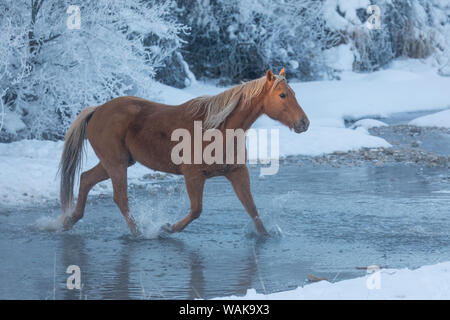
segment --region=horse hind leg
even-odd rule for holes
[[[70,217],[66,217],[64,221],[64,228],[67,230],[71,228],[76,222],[83,218],[86,203],[88,194],[90,191],[96,184],[109,178],[109,176],[107,172],[100,162],[98,164],[89,170],[82,173],[80,179],[80,183],[77,203],[75,209],[73,213]]]
[[[114,201],[119,208],[127,223],[130,230],[133,235],[137,235],[137,228],[136,223],[132,215],[130,214],[128,198],[127,172],[127,167],[133,165],[135,161],[128,161],[127,165],[111,167],[107,167],[107,171],[112,181],[113,187],[113,197]]]

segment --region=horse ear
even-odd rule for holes
[[[282,68],[279,74],[281,76],[285,76],[285,70],[286,69]]]
[[[266,75],[267,82],[272,82],[274,78],[274,76],[271,70],[269,69],[268,68]]]

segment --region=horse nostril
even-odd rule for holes
[[[303,127],[306,127],[307,123],[305,118],[302,118],[301,121]]]
[[[298,122],[294,123],[294,128],[297,133],[299,133],[303,132],[307,130],[309,126],[309,120],[305,117],[301,119]]]
[[[309,120],[305,117],[301,119],[301,123],[303,128],[305,129],[303,130],[307,130],[309,126]]]

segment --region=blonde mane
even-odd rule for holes
[[[236,86],[216,95],[212,96],[205,95],[193,99],[191,105],[189,106],[192,116],[204,115],[202,127],[206,129],[218,128],[236,108],[241,103],[242,108],[248,107],[252,99],[257,96],[263,91],[266,80],[265,76],[258,79],[246,82]],[[273,89],[282,81],[286,80],[284,76],[275,76],[275,82],[271,89]]]

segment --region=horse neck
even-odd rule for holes
[[[225,129],[242,129],[245,131],[249,129],[252,125],[263,113],[262,99],[257,97],[252,99],[248,105],[243,107],[240,102],[233,112],[229,116],[225,123]]]

